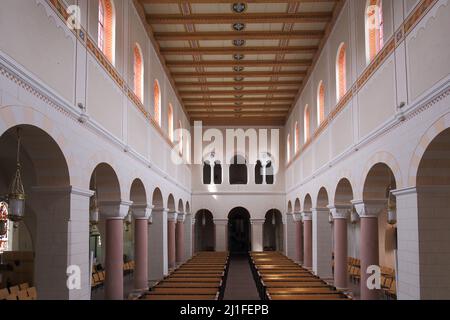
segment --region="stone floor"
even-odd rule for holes
[[[247,254],[237,255],[230,255],[230,262],[227,281],[224,296],[224,300],[260,300],[260,299],[250,266]]]

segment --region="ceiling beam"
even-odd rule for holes
[[[223,126],[230,127],[230,119],[232,119],[233,126],[246,126],[283,127],[287,117],[277,118],[266,118],[262,117],[254,118],[233,118],[225,117],[221,118],[217,117],[217,118],[198,117],[190,120],[192,125],[196,121],[201,121],[203,126],[212,126],[216,127]]]
[[[226,82],[220,81],[218,82],[207,82],[203,83],[199,82],[176,82],[176,86],[179,88],[184,87],[230,87],[260,87],[281,86],[293,86],[298,87],[303,83],[300,81],[260,81],[262,82],[254,81],[232,82]]]
[[[204,102],[219,103],[223,103],[230,102],[228,103],[251,102],[259,102],[263,103],[268,102],[284,102],[284,103],[288,102],[288,103],[293,101],[294,97],[283,97],[267,98],[261,97],[263,98],[257,97],[259,98],[214,98],[202,99],[200,100]],[[200,102],[198,98],[187,98],[183,99],[183,101],[186,105],[186,107],[190,103],[196,103],[196,104]]]
[[[270,39],[315,39],[319,40],[323,38],[324,34],[323,30],[309,30],[305,31],[292,31],[288,32],[282,31],[243,31],[239,32],[233,31],[223,31],[201,32],[155,32],[154,35],[155,39],[159,41],[171,41],[194,40],[228,40],[241,39],[245,40],[252,39],[261,39],[265,40]]]
[[[231,4],[237,2],[234,0],[179,0],[140,0],[141,3],[146,4],[163,4],[174,3],[179,4],[187,2],[192,3],[208,3],[212,4],[225,3],[229,3]],[[293,0],[246,0],[243,2],[250,3],[286,3],[293,2]],[[294,2],[304,3],[327,2],[332,3],[337,0],[297,0]]]
[[[270,71],[251,71],[245,72],[247,71],[241,72],[224,72],[218,71],[220,72],[202,72],[204,73],[196,72],[172,72],[172,76],[175,78],[209,78],[213,77],[222,78],[247,77],[256,77],[254,78],[262,77],[266,78],[267,77],[303,77],[306,75],[306,71],[280,71],[276,72]]]
[[[314,54],[318,50],[318,46],[290,46],[286,47],[276,46],[262,46],[260,47],[207,47],[195,48],[173,47],[164,47],[160,49],[163,54],[167,56],[177,55],[194,55],[198,54],[205,55],[220,55],[240,53],[241,54],[282,54],[297,53]]]
[[[261,109],[267,108],[274,109],[283,109],[290,108],[291,104],[272,104],[268,105],[256,104],[245,104],[238,106],[231,104],[224,104],[206,105],[198,104],[196,105],[187,105],[186,108],[187,110],[198,109],[204,109],[208,108],[215,109],[231,109],[240,108],[244,109],[248,108]],[[203,101],[198,101],[198,103],[201,103]]]
[[[175,14],[163,14],[147,15],[147,22],[150,24],[230,24],[239,22],[242,23],[313,23],[328,22],[332,17],[332,12],[301,12],[299,13],[245,13],[241,14],[229,13],[213,14],[209,13],[205,14],[193,14],[189,15]]]
[[[232,67],[236,66],[259,67],[288,66],[309,67],[313,61],[309,59],[302,59],[294,60],[283,60],[279,61],[269,60],[244,60],[236,61],[228,60],[218,60],[194,61],[166,61],[166,65],[169,67],[223,67],[229,66]]]
[[[180,91],[180,95],[183,97],[190,96],[210,96],[219,95],[217,96],[226,95],[233,95],[231,96],[240,95],[266,95],[270,94],[283,95],[296,95],[299,90],[278,90],[275,92],[264,90],[245,90],[241,91],[231,90],[218,90],[216,91]]]

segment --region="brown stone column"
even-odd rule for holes
[[[177,212],[169,212],[168,215],[168,265],[169,269],[172,269],[176,267],[176,230]]]
[[[148,289],[148,219],[140,218],[135,220],[135,260],[134,283],[134,288],[138,290],[144,290]]]
[[[304,246],[304,257],[303,266],[306,268],[312,268],[312,216],[311,212],[304,212],[302,213],[303,223],[303,234],[304,238],[303,242]]]
[[[183,263],[184,257],[185,248],[184,247],[184,231],[185,227],[184,218],[184,214],[179,214],[178,217],[176,227],[176,264],[179,265]]]
[[[303,252],[303,224],[302,220],[301,213],[296,213],[298,214],[294,214],[294,218],[296,231],[296,238],[295,247],[296,253],[295,258],[296,256],[296,261],[300,263],[303,263],[304,259]]]
[[[105,300],[123,300],[123,223],[123,218],[108,218],[106,221],[106,234],[105,265]]]

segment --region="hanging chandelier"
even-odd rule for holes
[[[17,136],[18,140],[17,144],[16,165],[16,172],[10,187],[10,191],[8,197],[8,213],[7,217],[10,221],[14,222],[14,228],[17,228],[19,222],[23,220],[25,212],[25,199],[26,197],[22,181],[21,174],[20,151],[21,144],[20,127],[17,130]]]

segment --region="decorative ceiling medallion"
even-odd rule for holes
[[[236,66],[232,69],[236,72],[240,72],[244,71],[244,67],[240,66]]]
[[[244,78],[242,77],[236,77],[233,79],[237,82],[240,82],[244,80]]]
[[[232,26],[232,28],[236,31],[241,31],[245,29],[245,24],[241,23],[234,23]]]
[[[247,8],[247,7],[246,3],[236,3],[232,4],[232,11],[236,13],[243,13]]]
[[[234,54],[233,57],[233,59],[239,61],[244,59],[246,57],[242,54]]]
[[[245,40],[241,39],[236,39],[238,40],[233,40],[233,45],[237,47],[241,47],[245,45],[246,41],[245,43]]]

